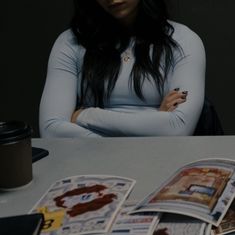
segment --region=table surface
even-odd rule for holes
[[[6,192],[0,191],[0,216],[14,215],[27,213],[46,191],[52,183],[59,179],[66,177],[75,175],[100,174],[114,175],[132,178],[136,180],[137,182],[130,196],[130,199],[140,200],[157,187],[175,171],[183,165],[193,161],[205,158],[226,158],[235,159],[235,136],[227,136],[199,137],[194,136],[190,137],[156,137],[134,138],[90,138],[68,139],[32,139],[32,146],[44,148],[49,150],[50,155],[33,164],[33,182],[27,187],[18,191]]]

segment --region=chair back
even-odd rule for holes
[[[224,131],[221,124],[220,120],[216,111],[214,107],[210,101],[209,102],[208,98],[205,98],[204,104],[203,107],[199,120],[195,129],[194,134],[196,136],[203,136],[208,135],[206,136],[217,135],[224,135]]]

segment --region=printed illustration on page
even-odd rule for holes
[[[220,159],[206,159],[189,164],[181,168],[168,180],[164,184],[149,195],[141,202],[137,206],[134,213],[139,212],[157,211],[164,212],[172,212],[192,216],[214,225],[218,226],[233,200],[235,196],[235,161]]]
[[[122,204],[130,193],[135,183],[134,180],[126,178],[113,176],[91,175],[86,175],[82,176],[75,176],[58,181],[53,185],[51,187],[36,205],[32,212],[42,212],[45,217],[45,223],[42,231],[42,235],[80,234],[99,233],[104,233],[108,231],[116,215]]]

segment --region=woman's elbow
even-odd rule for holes
[[[181,115],[182,116],[175,116],[175,117],[171,119],[170,125],[171,133],[172,136],[189,136],[193,135],[195,127],[193,120],[191,120],[189,121],[186,117]]]

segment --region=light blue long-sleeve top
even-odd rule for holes
[[[194,32],[184,25],[175,22],[169,21],[174,28],[173,39],[179,44],[183,51],[184,55],[182,59],[178,61],[172,70],[168,73],[164,88],[164,95],[176,88],[180,88],[181,91],[188,91],[187,101],[179,106],[172,112],[159,111],[158,109],[161,103],[161,98],[153,81],[146,79],[143,85],[142,91],[145,98],[145,102],[138,98],[130,84],[130,75],[132,67],[134,63],[134,58],[132,49],[133,45],[133,40],[127,49],[122,55],[123,58],[127,56],[131,58],[126,61],[122,60],[121,69],[109,102],[105,104],[104,109],[92,107],[90,104],[80,113],[75,124],[70,122],[72,113],[75,111],[77,99],[79,96],[80,89],[81,71],[85,50],[82,46],[77,44],[76,38],[70,29],[64,32],[59,36],[54,45],[51,52],[48,64],[48,69],[46,81],[40,105],[40,132],[42,137],[81,137],[120,136],[163,136],[192,135],[200,115],[204,99],[205,75],[205,52],[202,41]],[[179,51],[174,51],[174,57],[179,58]]]

